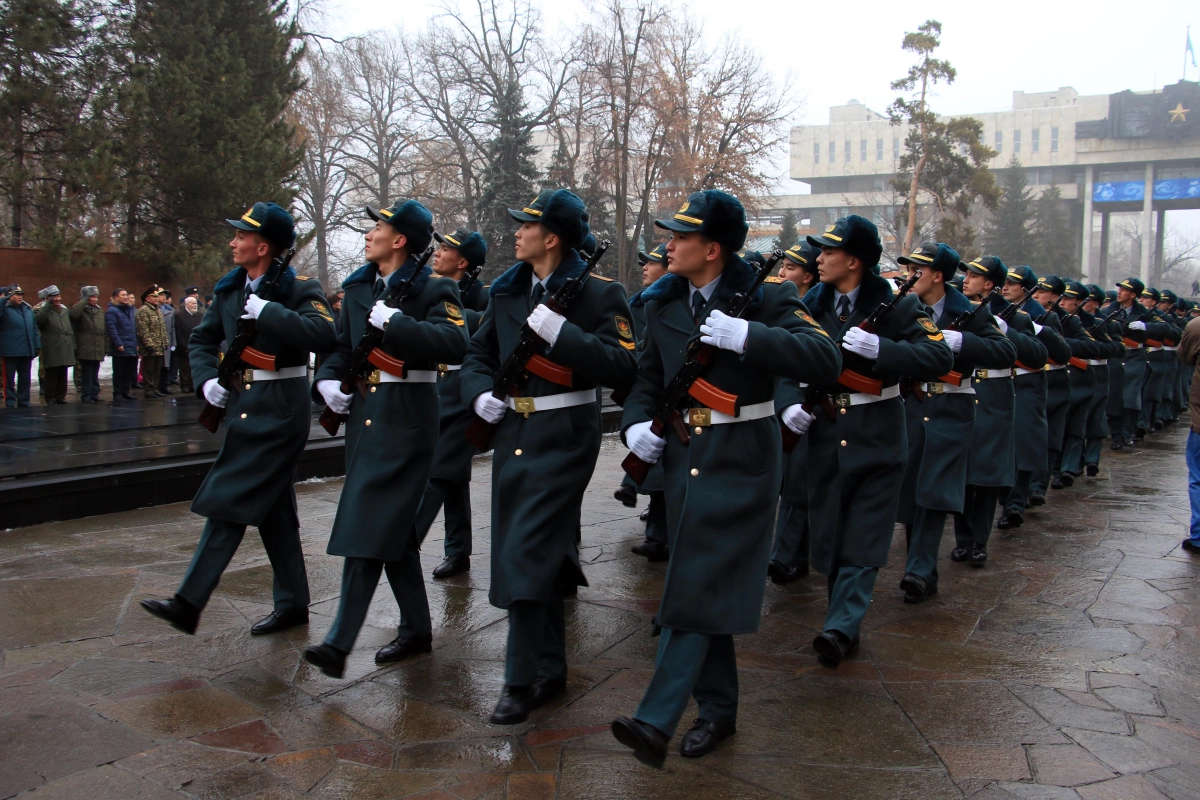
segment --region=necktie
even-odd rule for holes
[[[380,299],[384,294],[386,292],[387,284],[386,280],[376,280],[374,287],[374,296],[376,300]]]
[[[691,298],[692,312],[694,320],[698,324],[701,320],[701,315],[706,302],[703,294],[699,291],[694,291]]]
[[[932,319],[934,319],[934,310],[932,306],[925,305],[924,308],[925,313]]]
[[[543,283],[539,282],[533,287],[531,298],[531,307],[536,308],[541,303],[546,291]]]
[[[846,321],[849,315],[850,309],[850,302],[848,295],[844,295],[838,300],[837,307],[837,311],[840,321]]]

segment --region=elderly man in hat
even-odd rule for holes
[[[5,407],[30,407],[30,382],[32,361],[38,355],[41,345],[39,328],[34,318],[33,308],[24,300],[24,292],[20,285],[14,284],[4,289],[0,295],[0,374],[3,380]]]
[[[43,388],[47,404],[65,404],[68,385],[67,370],[75,364],[75,339],[69,310],[63,303],[59,288],[54,284],[38,293],[44,300],[34,311],[34,317],[41,332],[41,348],[40,363],[44,373]]]
[[[84,403],[100,403],[99,368],[105,356],[108,344],[106,327],[105,310],[101,307],[98,286],[83,286],[80,293],[80,299],[70,310],[70,317],[74,328],[76,355],[81,375],[80,400]]]
[[[293,217],[276,203],[258,202],[239,219],[226,221],[237,230],[230,244],[235,268],[216,284],[213,305],[192,334],[190,345],[192,369],[199,397],[227,410],[225,440],[190,509],[208,518],[191,563],[175,596],[165,600],[142,600],[142,608],[188,634],[195,633],[202,612],[251,524],[257,527],[273,570],[273,612],[250,627],[253,635],[269,634],[307,623],[310,596],[301,545],[293,478],[296,464],[307,443],[312,418],[307,374],[310,352],[328,352],[335,346],[335,328],[319,283],[297,275],[290,265],[279,277],[269,298],[257,294],[269,270],[296,241]],[[257,320],[253,349],[273,358],[275,369],[247,369],[233,392],[220,384],[217,375],[222,343],[233,342],[242,316]]]
[[[189,394],[194,393],[194,385],[192,376],[189,345],[191,335],[202,320],[204,315],[198,296],[194,295],[188,295],[184,299],[181,309],[174,314],[175,338],[177,344],[174,356],[178,364],[181,392]]]
[[[140,297],[143,305],[137,310],[135,317],[138,341],[138,349],[141,360],[140,370],[143,383],[144,397],[148,399],[164,396],[158,390],[165,355],[169,347],[169,337],[164,319],[159,309],[163,296],[160,286],[155,285],[144,290]]]

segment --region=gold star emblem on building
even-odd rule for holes
[[[1186,116],[1190,109],[1185,109],[1180,101],[1175,108],[1168,111],[1171,116],[1170,123],[1181,122],[1186,123]]]

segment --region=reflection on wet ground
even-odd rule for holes
[[[825,614],[824,579],[815,575],[784,588],[768,585],[761,632],[738,638],[742,698],[738,734],[708,758],[692,761],[671,755],[663,772],[640,766],[606,731],[613,716],[632,712],[649,678],[655,644],[649,627],[665,570],[627,552],[642,536],[636,513],[612,500],[624,451],[607,440],[583,512],[583,559],[590,582],[568,606],[569,692],[519,727],[503,728],[485,721],[503,681],[504,614],[487,604],[489,461],[475,465],[475,553],[470,574],[428,584],[435,625],[435,652],[385,669],[374,666],[373,651],[392,638],[397,616],[389,590],[380,590],[343,681],[328,680],[300,660],[302,647],[321,640],[336,608],[341,562],[323,553],[341,487],[338,481],[300,485],[299,501],[313,600],[311,625],[276,637],[251,638],[247,623],[270,611],[270,567],[259,542],[248,536],[193,638],[176,633],[136,607],[141,598],[170,595],[183,573],[203,524],[181,504],[13,530],[0,535],[0,798],[34,789],[33,798],[444,798],[944,798],[1195,798],[1200,796],[1200,646],[1197,634],[1197,562],[1179,548],[1188,520],[1183,428],[1176,427],[1135,450],[1105,455],[1099,476],[1058,492],[1019,529],[995,534],[985,570],[950,562],[945,540],[939,596],[920,607],[903,605],[898,587],[903,535],[879,581],[859,656],[834,673],[819,667],[809,645]],[[426,576],[441,559],[440,522],[423,548]]]

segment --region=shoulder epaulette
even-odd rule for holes
[[[592,272],[589,277],[594,278],[604,281],[609,282],[614,282],[615,279],[606,277],[601,275],[598,275]]]
[[[778,284],[782,283],[786,280],[777,276],[770,276],[764,279],[764,283]]]
[[[298,275],[297,274],[296,279],[296,280],[307,281],[312,279],[310,276]]]

